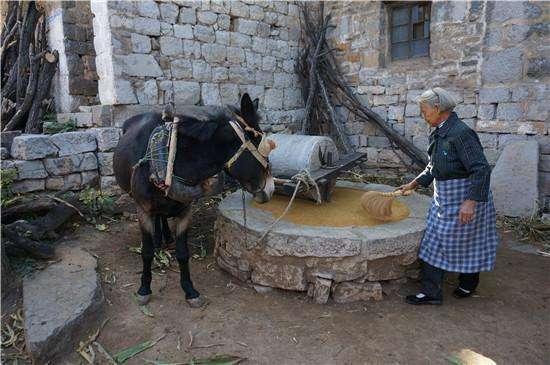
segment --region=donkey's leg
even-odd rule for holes
[[[180,284],[185,293],[188,304],[192,307],[201,307],[204,303],[200,294],[193,286],[190,275],[189,266],[189,260],[190,256],[187,239],[187,231],[190,219],[191,210],[190,208],[178,217],[176,235],[176,257],[178,261],[180,270]]]
[[[161,214],[158,214],[154,215],[154,228],[153,241],[153,245],[155,252],[161,249],[162,247],[163,229],[162,220],[163,216]]]
[[[143,267],[141,278],[141,285],[137,293],[137,297],[140,304],[144,305],[149,301],[151,293],[152,293],[151,288],[152,275],[151,268],[154,257],[154,248],[153,237],[155,228],[154,219],[152,215],[138,208],[138,214],[142,239],[142,245],[141,252]]]
[[[167,216],[163,215],[161,219],[162,227],[162,234],[164,241],[165,244],[167,245],[171,244],[174,240],[173,241],[172,233],[169,226]]]

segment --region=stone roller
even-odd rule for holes
[[[392,205],[395,198],[399,196],[405,196],[410,195],[412,191],[395,190],[397,191],[389,192],[367,191],[361,198],[361,204],[364,210],[372,217],[382,221],[387,221],[392,219]]]

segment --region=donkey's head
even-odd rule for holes
[[[238,181],[242,185],[244,189],[253,194],[255,200],[260,203],[264,203],[270,200],[274,191],[274,181],[272,176],[268,158],[269,153],[275,148],[275,143],[267,138],[261,130],[259,126],[259,117],[257,112],[258,106],[258,98],[253,101],[246,92],[241,98],[240,109],[233,110],[234,118],[230,123],[231,127],[230,129],[234,139],[232,144],[235,151],[229,160],[225,163],[225,171]]]

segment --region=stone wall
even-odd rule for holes
[[[92,15],[89,1],[51,1],[44,4],[48,15],[47,20],[48,37],[50,47],[58,51],[59,55],[58,71],[54,80],[54,90],[53,94],[55,101],[56,111],[61,113],[76,112],[80,106],[95,105],[99,103],[97,82],[98,78],[95,65],[95,52],[93,41]]]
[[[548,83],[549,77],[548,54],[548,8],[537,2],[450,2],[436,1],[431,4],[430,56],[426,57],[392,62],[388,54],[388,35],[389,7],[383,2],[334,2],[330,4],[337,26],[329,37],[331,44],[338,50],[337,55],[348,81],[363,100],[417,146],[426,149],[429,129],[421,117],[414,99],[428,87],[440,86],[454,92],[460,102],[456,109],[458,115],[478,132],[489,162],[494,165],[502,149],[508,142],[520,139],[534,139],[540,142],[542,155],[540,191],[550,199],[548,164],[550,143],[548,120]],[[347,130],[358,149],[368,153],[370,172],[388,175],[390,169],[399,174],[406,170],[400,156],[392,151],[388,140],[372,126],[350,120],[347,124]]]
[[[16,169],[17,175],[11,189],[15,193],[24,193],[48,190],[56,191],[63,190],[80,190],[88,186],[100,186],[103,191],[109,193],[115,193],[120,191],[114,179],[112,163],[113,151],[118,142],[120,135],[120,128],[93,128],[83,131],[77,131],[48,135],[30,134],[22,135],[11,132],[2,132],[2,157],[1,166],[2,170]]]
[[[215,105],[238,102],[240,95],[246,92],[259,99],[265,125],[272,125],[272,130],[281,131],[302,118],[303,112],[300,90],[294,68],[299,49],[298,43],[300,34],[298,7],[292,3],[279,1],[265,2],[243,1],[156,1],[113,2],[91,1],[91,8],[94,15],[94,39],[97,56],[96,60],[99,77],[99,96],[102,104],[113,105],[114,125],[119,125],[125,119],[138,112],[162,109],[162,105],[173,102],[177,106],[187,104]]]

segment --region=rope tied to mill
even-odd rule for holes
[[[283,219],[285,215],[289,212],[294,201],[299,191],[302,184],[303,184],[307,191],[314,187],[316,194],[316,203],[319,204],[321,203],[321,197],[319,188],[317,184],[307,169],[303,169],[297,174],[291,177],[290,181],[296,184],[292,195],[290,200],[282,214],[274,221],[270,225],[267,230],[266,229],[260,238],[259,237],[258,243],[262,242],[263,240],[272,230],[278,222]],[[245,206],[243,200],[243,211],[245,211]],[[246,219],[245,221],[245,233],[246,231]]]

